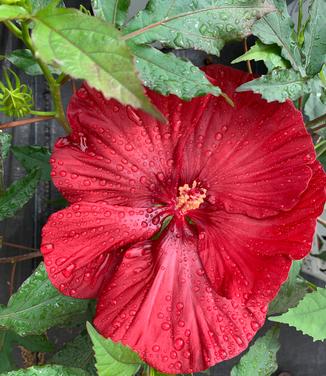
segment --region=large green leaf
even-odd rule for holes
[[[116,343],[103,337],[87,322],[87,330],[92,340],[95,353],[97,371],[99,376],[133,376],[136,372],[141,364],[143,363],[136,353],[135,353],[129,348],[120,343]]]
[[[269,320],[287,324],[294,327],[298,330],[302,331],[305,334],[311,336],[315,340],[322,340],[326,339],[326,289],[321,288],[317,288],[317,291],[307,294],[295,308],[291,308],[285,313],[279,316],[269,318]]]
[[[26,9],[23,8],[23,7],[11,5],[0,5],[0,22],[12,19],[19,19],[28,18],[29,14]]]
[[[326,5],[326,0],[313,0],[310,7],[309,12],[309,20],[306,25],[305,29],[304,36],[303,52],[305,56],[305,62],[306,70],[308,74],[313,75],[317,74],[321,69],[323,64],[326,63],[326,29],[325,25]]]
[[[13,371],[6,373],[2,373],[0,376],[88,376],[87,372],[81,369],[75,368],[69,368],[61,366],[53,365],[46,365],[44,366],[35,366],[25,369],[21,369]]]
[[[294,69],[304,76],[304,69],[302,63],[302,58],[299,46],[298,45],[293,22],[286,10],[286,5],[282,8],[283,11],[278,10],[265,16],[254,24],[251,31],[265,44],[276,44],[281,47],[282,56],[289,61]],[[280,1],[285,4],[284,0]]]
[[[36,168],[40,170],[41,174],[41,180],[50,180],[50,170],[51,170],[50,166],[49,161],[51,154],[47,148],[38,146],[13,146],[12,151],[17,160],[19,160],[25,169],[29,172]]]
[[[132,45],[132,50],[136,57],[136,66],[145,85],[156,91],[164,95],[170,94],[174,94],[185,100],[189,100],[194,97],[204,95],[208,93],[220,96],[221,90],[217,87],[211,84],[207,79],[204,73],[190,62],[177,58],[173,53],[165,54],[151,47]]]
[[[65,345],[62,349],[53,356],[50,362],[53,363],[63,365],[69,367],[75,367],[85,369],[90,375],[97,376],[95,364],[94,352],[92,348],[92,343],[87,333],[84,332]]]
[[[54,326],[63,326],[72,324],[84,316],[88,306],[88,300],[75,299],[62,295],[53,286],[49,280],[43,264],[41,264],[31,276],[26,280],[15,294],[10,299],[6,308],[0,309],[0,326],[13,330],[20,335],[37,334],[41,334],[48,329]]]
[[[1,129],[0,131],[0,159],[3,160],[7,158],[10,149],[12,137],[9,133],[3,132]]]
[[[0,220],[11,217],[21,208],[27,203],[34,194],[38,183],[40,179],[41,173],[39,170],[34,170],[24,177],[17,181],[11,184],[11,186],[0,197]]]
[[[307,292],[307,284],[303,280],[297,279],[301,268],[302,260],[298,261],[293,261],[289,274],[287,281],[283,284],[278,294],[274,299],[269,305],[268,315],[277,314],[286,312],[290,308],[295,307],[304,296]]]
[[[276,357],[276,355],[280,347],[279,340],[279,328],[272,328],[262,337],[258,338],[255,342],[250,348],[248,352],[243,356],[238,364],[233,367],[231,372],[231,376],[251,376],[255,375],[270,376],[276,371],[278,367]]]
[[[283,102],[288,98],[293,100],[297,99],[306,93],[309,93],[311,89],[310,81],[304,78],[297,72],[291,69],[287,70],[275,70],[266,75],[264,75],[259,78],[246,83],[237,88],[237,92],[241,92],[251,90],[262,95],[262,97],[269,102],[276,101]]]
[[[132,55],[126,43],[122,41],[120,32],[108,23],[98,18],[87,15],[73,9],[67,9],[49,7],[40,11],[34,16],[35,26],[32,37],[37,53],[43,61],[49,64],[56,64],[64,72],[75,78],[87,80],[91,86],[103,92],[105,96],[115,98],[125,104],[129,104],[137,108],[141,108],[162,120],[162,115],[155,110],[144,93],[143,89],[135,71]]]
[[[270,71],[276,68],[290,68],[289,62],[282,57],[280,53],[280,48],[277,44],[264,45],[261,41],[257,40],[254,46],[251,47],[247,52],[236,59],[232,61],[232,64],[238,63],[244,61],[250,60],[259,61],[263,60],[268,69]]]
[[[113,24],[121,27],[125,23],[130,2],[130,0],[91,0],[93,10],[95,15]]]
[[[124,32],[127,39],[132,38],[135,43],[140,44],[147,44],[156,41],[160,41],[166,46],[174,48],[192,48],[201,50],[218,55],[220,51],[226,42],[243,38],[251,33],[251,26],[261,16],[276,9],[267,1],[263,0],[235,0],[231,2],[228,0],[213,1],[209,0],[198,0],[194,1],[184,0],[150,0],[145,10],[138,13],[128,24]]]

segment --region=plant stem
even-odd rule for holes
[[[311,131],[315,132],[326,127],[326,123],[322,124],[316,127],[311,129]]]
[[[319,217],[318,219],[317,217],[317,222],[321,224],[322,226],[326,227],[326,221]]]
[[[37,249],[32,247],[28,247],[23,245],[21,245],[14,243],[6,242],[2,242],[2,247],[4,246],[14,248],[25,250],[34,251],[40,251]]]
[[[46,120],[50,120],[56,118],[53,116],[42,116],[38,117],[33,117],[31,118],[14,121],[12,121],[0,124],[0,130],[3,129],[13,128],[19,126],[21,126],[34,123],[36,122],[40,122]]]
[[[26,22],[22,22],[22,33],[23,39],[26,45],[32,52],[34,57],[38,63],[49,85],[55,109],[55,116],[56,120],[60,123],[68,134],[72,131],[69,124],[67,121],[63,107],[62,102],[60,86],[60,82],[59,84],[52,75],[47,65],[41,60],[36,56],[35,51],[31,38],[29,34],[28,24]]]
[[[313,127],[315,125],[319,125],[321,123],[326,121],[326,114],[323,115],[313,120],[306,123],[306,127],[309,128]]]
[[[55,112],[41,111],[34,110],[30,111],[30,114],[34,115],[43,116],[54,116],[54,118],[56,114]]]
[[[35,251],[37,252],[32,252],[27,254],[15,256],[0,258],[0,264],[6,264],[11,263],[9,264],[14,264],[18,262],[29,260],[36,258],[42,257],[42,253],[39,251]]]
[[[5,26],[19,39],[22,39],[22,32],[13,22],[9,21],[4,21]]]
[[[247,69],[250,74],[254,74],[253,73],[251,65],[251,61],[249,60],[246,61],[247,65]],[[244,48],[245,53],[248,52],[247,38],[244,38],[243,42]]]

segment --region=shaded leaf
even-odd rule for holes
[[[117,343],[103,337],[93,328],[91,324],[87,323],[87,329],[93,343],[93,347],[95,352],[96,366],[99,376],[118,376],[122,375],[127,376],[133,376],[136,372],[141,364],[143,363],[136,353],[132,351],[128,346],[124,346],[120,343]]]
[[[322,164],[324,167],[325,169],[326,165],[326,140],[324,140],[315,145],[315,147],[317,158]],[[312,255],[323,259],[322,254],[318,255]],[[325,260],[323,261],[326,261],[326,257]]]
[[[269,318],[269,320],[287,324],[294,327],[305,334],[311,336],[315,340],[324,340],[326,337],[326,289],[321,288],[317,288],[317,291],[307,294],[295,308],[291,308],[285,313],[279,316]]]
[[[276,101],[283,102],[287,99],[295,100],[305,94],[310,92],[310,81],[301,77],[299,73],[291,69],[292,70],[275,70],[266,75],[262,76],[259,78],[246,83],[237,88],[237,92],[241,92],[250,90],[261,95],[265,99],[269,102]]]
[[[7,158],[11,145],[12,136],[8,133],[4,132],[1,130],[0,131],[0,158],[1,160],[5,160]]]
[[[239,363],[233,367],[231,372],[231,376],[248,376],[257,375],[270,376],[276,371],[278,367],[276,357],[276,355],[280,347],[279,340],[279,328],[272,328],[262,337],[258,338],[253,345],[249,348],[249,350],[246,354],[242,356]]]
[[[44,366],[35,366],[25,369],[21,369],[13,371],[6,373],[2,373],[0,376],[88,376],[87,372],[83,370],[76,368],[69,368],[61,366],[53,365],[46,365]]]
[[[128,9],[130,4],[130,0],[91,0],[92,6],[93,11],[96,16],[101,18],[108,22],[121,27],[125,22],[127,15]]]
[[[289,62],[283,58],[280,53],[280,48],[277,44],[264,45],[261,41],[257,40],[254,46],[251,47],[247,52],[236,59],[232,61],[232,64],[238,63],[244,61],[250,60],[259,61],[263,60],[269,71],[273,70],[275,68],[289,68],[290,66]]]
[[[13,330],[20,335],[24,336],[30,334],[41,334],[48,329],[54,326],[62,326],[69,325],[77,321],[87,310],[88,304],[88,300],[74,299],[60,294],[53,286],[49,280],[43,264],[40,264],[34,273],[24,282],[16,293],[12,295],[6,307],[0,310],[0,326]]]
[[[114,98],[125,104],[129,104],[137,108],[141,108],[163,121],[162,116],[151,104],[145,94],[134,68],[133,57],[126,44],[121,38],[120,32],[108,23],[98,18],[86,15],[79,11],[72,9],[54,9],[49,7],[36,14],[33,18],[36,24],[32,34],[33,41],[38,54],[44,62],[57,66],[64,72],[75,78],[84,79],[93,87],[103,92],[105,96]]]
[[[17,181],[11,184],[11,186],[0,197],[0,220],[11,217],[31,199],[35,192],[36,188],[41,176],[41,172],[38,170],[34,170],[24,177]]]
[[[322,115],[326,112],[326,81],[325,83],[319,78],[326,74],[326,66],[321,74],[316,76],[312,82],[312,91],[310,95],[305,104],[304,111],[305,115],[310,119],[308,120],[313,120]]]
[[[52,3],[53,3],[53,0],[30,0],[32,7],[34,13],[44,8],[45,8]],[[64,2],[63,0],[56,0],[56,6],[63,7],[65,7]]]
[[[312,0],[309,10],[309,19],[305,27],[304,37],[303,52],[305,56],[305,64],[306,70],[309,75],[314,75],[319,73],[324,63],[326,63],[326,29],[325,25],[326,5],[326,0]]]
[[[295,307],[304,296],[307,292],[307,287],[306,283],[298,278],[302,263],[302,260],[293,261],[292,266],[290,270],[288,278],[281,288],[278,294],[274,299],[269,305],[268,314],[269,315],[277,314],[286,312],[290,308]]]
[[[51,154],[47,148],[38,146],[13,146],[12,151],[17,160],[19,160],[23,166],[26,170],[28,172],[36,168],[40,170],[41,174],[41,179],[47,181],[51,180],[50,175],[51,168],[49,162]]]
[[[318,254],[311,254],[309,255],[320,259],[323,261],[326,261],[326,251],[324,251]],[[325,140],[324,142],[326,142]]]
[[[245,2],[241,0],[236,0],[232,1],[222,0],[218,2],[214,2],[207,0],[200,0],[194,1],[182,0],[178,1],[172,0],[150,0],[145,10],[139,12],[127,25],[125,30],[126,38],[131,38],[136,44],[146,44],[158,41],[169,47],[187,49],[192,48],[201,50],[218,55],[226,42],[233,40],[238,40],[250,34],[252,24],[259,18],[265,14],[275,9],[268,1],[262,0],[249,0]]]
[[[177,58],[173,53],[165,54],[151,47],[133,45],[132,50],[136,57],[136,66],[145,85],[154,90],[164,95],[174,94],[185,100],[189,100],[194,97],[204,95],[210,93],[216,95],[220,95],[221,91],[219,88],[211,84],[207,79],[204,73],[190,62]]]
[[[13,5],[0,5],[0,22],[12,19],[22,19],[30,17],[28,11],[22,7]]]

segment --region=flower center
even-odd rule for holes
[[[201,187],[197,181],[193,181],[192,186],[186,184],[178,188],[179,192],[179,196],[177,198],[176,208],[180,210],[183,213],[187,212],[187,211],[199,208],[202,203],[203,203],[205,198],[206,198],[206,194],[207,190]]]

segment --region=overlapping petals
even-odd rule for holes
[[[101,94],[85,85],[72,99],[68,112],[74,134],[58,141],[51,160],[53,181],[70,203],[70,207],[53,215],[44,228],[42,249],[51,282],[65,294],[78,297],[98,297],[95,325],[102,334],[132,347],[148,363],[165,373],[190,373],[205,369],[244,350],[264,321],[268,305],[286,279],[292,260],[302,258],[309,252],[317,216],[321,214],[325,201],[325,174],[315,158],[314,147],[303,123],[301,115],[291,103],[267,103],[254,93],[236,93],[235,88],[252,77],[244,73],[222,66],[211,66],[206,69],[207,76],[234,100],[235,108],[231,107],[222,99],[210,95],[184,102],[174,96],[164,97],[148,90],[148,96],[168,120],[168,124],[161,124],[142,111],[123,106],[114,100],[105,100]],[[200,190],[185,197],[196,200],[198,192],[204,198],[183,210],[178,195],[190,187]],[[164,230],[159,232],[166,218],[173,216],[172,220]]]

